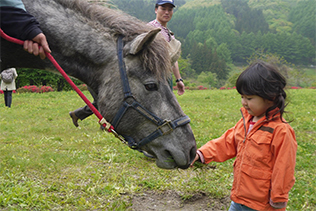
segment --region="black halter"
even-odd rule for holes
[[[169,120],[164,120],[158,117],[149,111],[136,101],[131,92],[128,79],[127,77],[125,64],[123,60],[123,35],[119,35],[117,43],[117,52],[119,64],[119,68],[122,82],[124,95],[124,99],[123,103],[118,112],[113,119],[111,123],[116,128],[124,115],[129,108],[133,108],[145,117],[152,122],[157,125],[157,129],[148,136],[144,138],[138,142],[135,142],[133,138],[126,136],[122,135],[127,142],[130,148],[140,150],[141,147],[147,144],[157,138],[161,136],[166,135],[170,133],[175,129],[180,126],[190,123],[190,118],[187,116],[181,117],[173,121]]]

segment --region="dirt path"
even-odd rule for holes
[[[139,195],[134,195],[132,198],[132,205],[128,210],[137,211],[194,211],[212,211],[227,210],[231,202],[229,196],[221,199],[210,198],[210,197],[203,193],[197,193],[192,197],[183,201],[181,197],[176,191],[166,191],[162,193],[150,192],[145,192]]]

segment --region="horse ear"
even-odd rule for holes
[[[131,43],[130,45],[130,49],[129,53],[134,55],[138,53],[143,47],[145,44],[147,45],[151,43],[159,32],[160,32],[161,29],[160,28],[156,28],[146,33],[141,34],[136,37]]]

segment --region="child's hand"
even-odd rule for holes
[[[271,197],[269,202],[272,207],[276,209],[280,209],[283,208],[287,206],[287,202],[278,202],[276,203],[271,200]]]

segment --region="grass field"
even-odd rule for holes
[[[13,103],[11,109],[4,107],[2,94],[0,101],[0,210],[126,210],[131,204],[131,195],[148,191],[156,191],[175,190],[180,192],[183,199],[187,199],[200,192],[216,198],[221,198],[229,195],[232,182],[232,160],[221,163],[212,163],[206,166],[193,168],[186,170],[165,170],[157,168],[153,160],[146,158],[141,154],[128,148],[110,134],[100,131],[96,116],[92,116],[80,123],[80,128],[74,127],[69,117],[68,112],[82,106],[83,102],[74,91],[69,92],[55,92],[40,94],[31,93],[25,94],[13,94]],[[290,103],[286,109],[291,112],[285,116],[287,120],[294,120],[291,124],[296,133],[298,145],[296,172],[296,182],[290,193],[290,199],[287,210],[316,210],[316,158],[316,89],[298,89],[288,91]],[[235,90],[187,90],[183,96],[178,97],[179,102],[185,112],[191,119],[191,124],[197,143],[198,147],[210,140],[219,136],[235,124],[240,117],[240,97]],[[88,92],[83,92],[88,96]]]

